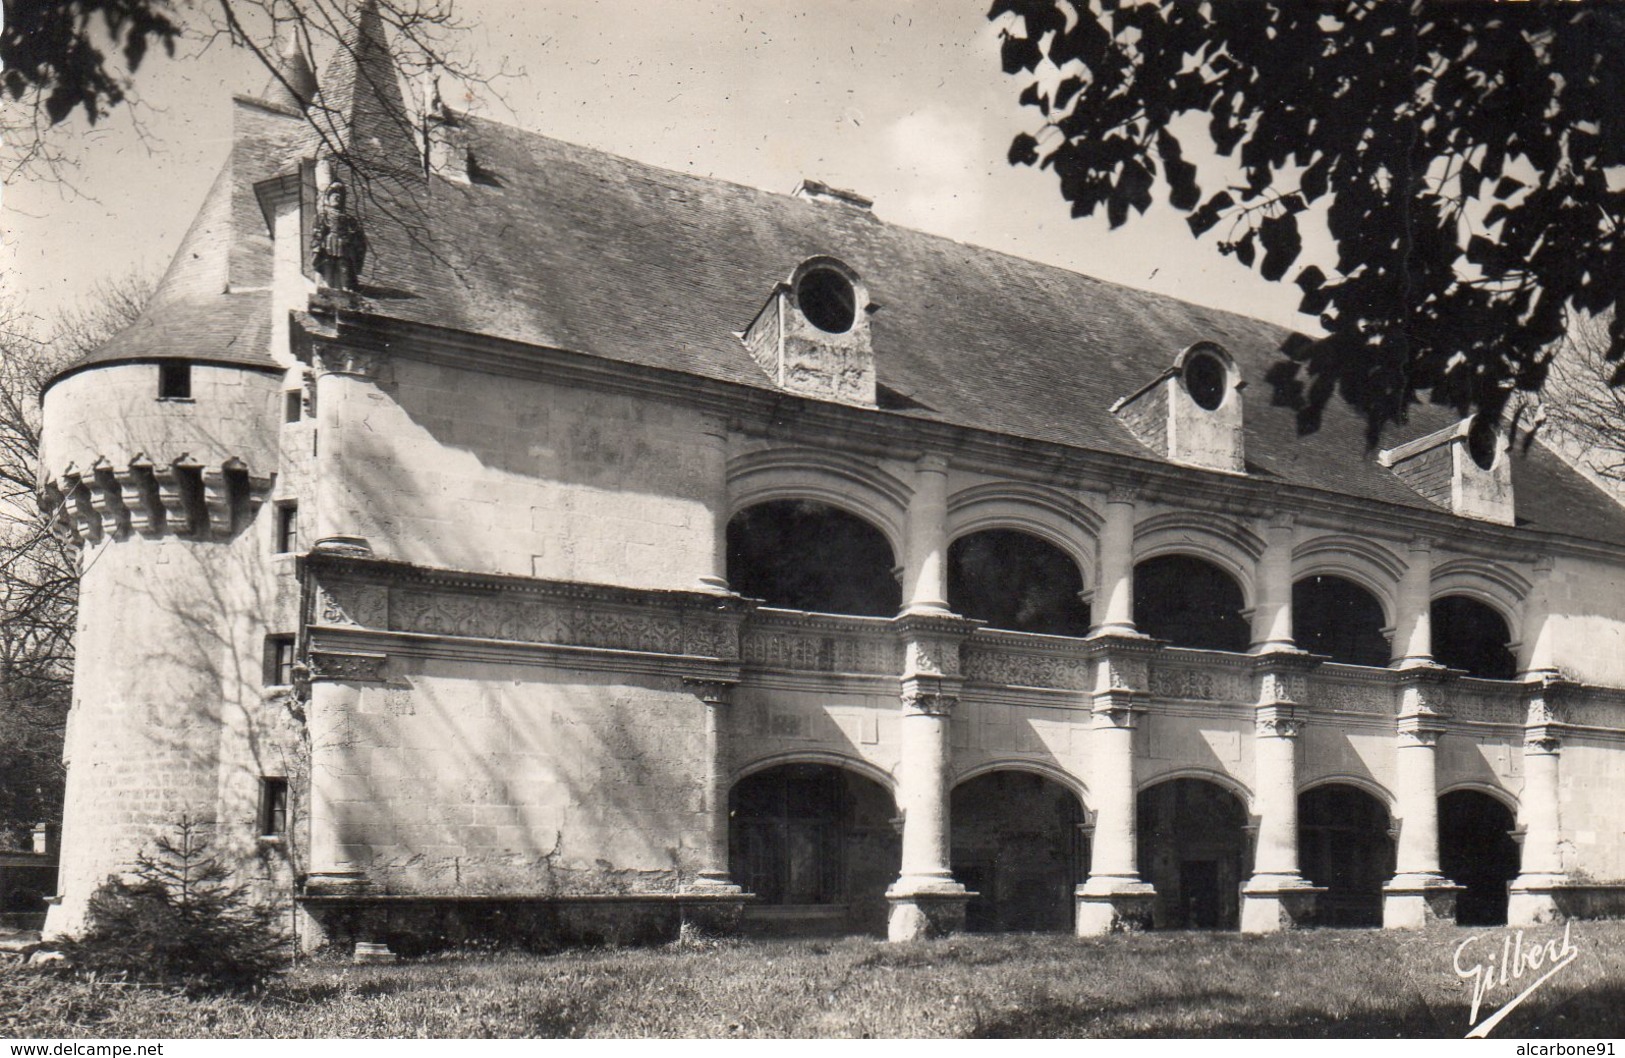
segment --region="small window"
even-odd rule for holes
[[[301,390],[287,390],[284,395],[284,423],[296,423],[302,420],[303,414],[303,396]]]
[[[192,393],[191,363],[186,361],[165,361],[158,364],[159,376],[158,399],[191,399]]]
[[[856,294],[852,283],[844,276],[831,268],[816,268],[803,275],[796,287],[797,303],[803,315],[819,329],[832,333],[844,333],[850,330],[856,321]]]
[[[295,655],[295,637],[291,635],[273,635],[266,638],[264,661],[264,682],[270,686],[291,686],[293,682],[293,670]]]
[[[288,784],[286,778],[276,777],[266,777],[261,779],[261,791],[259,821],[259,829],[262,837],[282,837],[288,832]]]
[[[1208,355],[1198,355],[1189,359],[1184,369],[1184,379],[1187,390],[1197,405],[1207,411],[1213,411],[1219,408],[1224,399],[1227,373],[1224,365],[1215,357]]]
[[[299,545],[297,503],[279,503],[276,508],[275,539],[275,550],[279,553],[288,553],[295,552]]]

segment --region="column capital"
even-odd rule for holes
[[[1133,729],[1138,726],[1138,717],[1145,712],[1139,693],[1118,690],[1097,693],[1092,699],[1091,710],[1096,727],[1123,729]]]
[[[1419,534],[1411,537],[1407,542],[1406,551],[1414,553],[1431,553],[1436,545],[1435,538]]]
[[[1106,504],[1134,505],[1140,496],[1142,491],[1141,485],[1136,484],[1131,485],[1115,485],[1109,488],[1106,494]]]
[[[904,688],[900,695],[904,716],[919,715],[934,717],[950,717],[959,702],[957,694],[945,693],[939,690],[911,686]]]
[[[705,677],[685,677],[681,679],[682,685],[708,706],[726,706],[730,704],[733,690],[737,685],[737,681]]]
[[[1290,531],[1295,529],[1298,517],[1295,512],[1287,511],[1278,511],[1271,514],[1267,520],[1267,529],[1275,531]]]
[[[1445,733],[1443,728],[1428,726],[1408,726],[1402,721],[1396,736],[1397,745],[1401,748],[1411,748],[1415,747],[1436,748],[1439,738]]]
[[[1301,733],[1306,720],[1295,708],[1273,705],[1259,707],[1255,714],[1255,733],[1258,737],[1267,738],[1296,739]]]
[[[382,380],[388,361],[386,355],[380,352],[360,349],[332,342],[312,341],[311,346],[311,366],[316,377],[331,375],[342,375],[377,382]]]
[[[946,456],[933,452],[925,452],[918,457],[915,464],[917,471],[931,473],[946,473],[949,468],[949,462]]]

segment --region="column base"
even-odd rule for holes
[[[888,942],[900,942],[939,937],[963,931],[968,900],[980,894],[967,891],[962,885],[951,881],[919,886],[905,886],[901,880],[885,893],[890,906],[888,917]]]
[[[1327,890],[1312,884],[1298,875],[1254,875],[1242,888],[1240,932],[1250,934],[1262,934],[1298,929],[1313,925],[1317,896]]]
[[[1422,929],[1435,924],[1455,924],[1456,896],[1465,888],[1438,874],[1410,874],[1396,876],[1383,887],[1383,929]]]
[[[398,957],[389,947],[387,943],[362,941],[357,941],[354,946],[352,958],[353,962],[358,964],[381,963],[393,963],[398,961]]]
[[[1568,881],[1567,876],[1560,874],[1520,875],[1509,887],[1508,926],[1529,926],[1564,921],[1567,917],[1560,907],[1557,898],[1557,893]]]
[[[1122,932],[1138,932],[1151,928],[1156,894],[1153,886],[1134,877],[1092,877],[1075,890],[1075,933],[1080,937]]]
[[[701,876],[692,883],[683,887],[682,892],[696,899],[680,901],[680,940],[687,942],[735,935],[739,933],[745,905],[756,898],[728,879]]]
[[[337,895],[352,895],[368,886],[368,880],[364,872],[355,868],[338,868],[330,870],[309,872],[304,881],[304,892],[308,895],[316,896]]]

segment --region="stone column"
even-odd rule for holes
[[[1256,697],[1254,759],[1255,810],[1258,819],[1253,873],[1242,889],[1241,930],[1246,933],[1264,933],[1299,927],[1312,921],[1316,895],[1324,891],[1302,877],[1298,860],[1297,783],[1297,750],[1308,690],[1307,673],[1320,663],[1319,658],[1297,651],[1279,651],[1259,656],[1255,669]]]
[[[1433,664],[1431,630],[1431,603],[1432,541],[1422,536],[1409,541],[1406,567],[1401,577],[1392,652],[1392,664],[1397,667]]]
[[[1519,641],[1517,647],[1519,670],[1526,678],[1541,679],[1551,676],[1558,671],[1553,653],[1554,637],[1550,624],[1550,580],[1554,564],[1553,558],[1548,555],[1539,557],[1534,565],[1532,586],[1524,601],[1522,625],[1518,631]]]
[[[313,648],[309,655],[310,698],[307,707],[307,729],[310,741],[309,809],[310,837],[306,891],[314,895],[342,895],[366,887],[370,847],[348,819],[352,806],[372,804],[372,797],[357,757],[364,752],[353,731],[352,718],[359,713],[363,685],[382,682],[386,655],[355,651],[337,651]]]
[[[903,615],[895,623],[905,648],[905,671],[902,681],[901,755],[897,801],[903,817],[901,873],[886,893],[890,904],[888,940],[903,941],[943,935],[963,928],[966,902],[972,895],[951,876],[951,830],[949,814],[950,724],[960,689],[959,645],[975,628],[977,623],[952,616]]]
[[[1259,564],[1259,599],[1252,618],[1252,649],[1255,654],[1295,649],[1292,606],[1292,566],[1294,539],[1294,517],[1290,514],[1280,514],[1270,520],[1266,533],[1266,546]]]
[[[727,478],[728,436],[726,422],[719,417],[708,417],[698,438],[701,463],[699,472],[705,493],[706,511],[709,521],[711,552],[707,570],[698,578],[700,590],[722,592],[730,591],[727,580],[727,528],[729,520],[730,501]]]
[[[1134,586],[1134,560],[1133,549],[1136,489],[1116,488],[1108,493],[1103,522],[1098,542],[1097,598],[1099,609],[1094,635],[1139,635],[1134,620],[1133,598]]]
[[[382,354],[317,341],[313,343],[312,364],[315,376],[317,449],[313,470],[315,511],[300,511],[302,528],[311,546],[328,545],[323,549],[371,554],[370,542],[357,533],[360,511],[351,481],[358,472],[366,454],[354,448],[356,438],[350,420],[364,409],[368,394],[380,380],[386,365]]]
[[[730,877],[728,838],[728,763],[727,716],[733,684],[721,680],[685,679],[685,683],[697,694],[705,709],[703,721],[704,741],[701,775],[704,828],[695,880],[688,888],[694,891],[715,891],[742,892]]]
[[[1401,672],[1396,755],[1396,794],[1399,823],[1396,875],[1384,887],[1384,928],[1422,928],[1434,922],[1454,922],[1456,894],[1462,889],[1440,873],[1438,842],[1437,742],[1444,730],[1444,696],[1450,672],[1438,665],[1412,664]]]
[[[1089,877],[1076,891],[1076,931],[1079,936],[1150,928],[1155,890],[1141,879],[1137,869],[1136,790],[1134,751],[1134,731],[1148,691],[1150,658],[1158,643],[1136,633],[1114,636],[1097,631],[1091,638],[1094,665],[1090,762],[1096,815]]]
[[[1539,924],[1564,918],[1558,899],[1562,887],[1568,882],[1561,855],[1560,776],[1563,721],[1574,686],[1559,678],[1549,677],[1530,684],[1525,731],[1524,754],[1525,783],[1520,800],[1519,821],[1524,830],[1521,869],[1510,890],[1508,924],[1514,926]]]
[[[926,453],[917,463],[912,497],[908,506],[906,552],[904,570],[904,610],[908,613],[944,614],[949,612],[947,601],[947,460],[938,455]]]

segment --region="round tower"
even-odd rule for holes
[[[277,417],[283,372],[279,367],[170,358],[85,365],[55,380],[45,393],[40,500],[51,514],[54,532],[79,544],[81,573],[73,695],[63,754],[68,767],[58,905],[51,910],[47,930],[54,935],[81,929],[89,896],[107,876],[128,870],[140,848],[185,815],[213,827],[231,801],[254,796],[230,772],[250,768],[228,739],[256,709],[262,679],[254,637],[261,636],[267,543],[257,531],[272,520],[258,517],[276,464]]]

